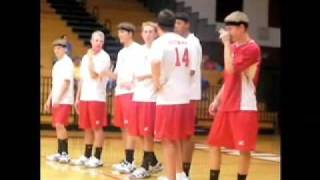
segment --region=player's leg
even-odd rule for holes
[[[154,128],[155,118],[156,108],[156,104],[152,102],[148,102],[150,103],[141,103],[138,110],[139,110],[141,116],[139,116],[139,134],[144,137],[143,138],[143,142],[144,156],[143,166],[152,173],[156,173],[162,170],[163,169],[162,165],[158,160],[154,152]]]
[[[135,146],[136,142],[136,137],[130,134],[129,130],[133,124],[132,123],[134,112],[133,110],[135,106],[132,100],[132,94],[126,94],[123,100],[123,107],[126,111],[124,113],[124,129],[126,133],[125,152],[125,160],[127,163],[127,164],[123,170],[124,170],[124,173],[130,173],[134,171],[135,170],[134,159]]]
[[[240,155],[238,169],[238,180],[245,180],[248,174],[250,165],[250,160],[251,158],[250,151],[256,150],[255,149],[257,139],[258,129],[258,113],[255,111],[241,111],[239,112],[235,112],[231,114],[230,123],[231,125],[234,138],[234,143],[236,147],[236,149],[240,151]]]
[[[91,126],[89,114],[89,106],[88,108],[89,103],[85,101],[80,101],[79,106],[79,127],[84,130],[84,143],[85,147],[84,154],[77,159],[75,159],[71,161],[71,165],[76,165],[81,166],[85,165],[88,161],[92,154],[93,145],[94,137],[93,131]]]
[[[53,120],[52,124],[55,128],[58,141],[58,152],[59,153],[48,156],[47,159],[51,161],[58,161],[62,163],[68,163],[70,160],[68,153],[68,137],[66,128],[65,128],[68,124],[68,119],[72,109],[71,105],[59,105],[58,107],[54,107],[52,110],[53,116]]]
[[[84,138],[85,148],[84,155],[86,158],[90,158],[92,155],[93,146],[94,140],[94,133],[92,129],[85,129],[84,132]]]
[[[134,151],[136,140],[134,136],[130,136],[128,133],[128,129],[124,128],[122,130],[122,138],[123,136],[125,150],[124,151],[125,158],[121,162],[117,164],[113,164],[112,167],[115,170],[121,173],[128,174],[128,173],[132,173],[136,168],[134,164]]]
[[[219,147],[215,146],[211,146],[210,148],[209,157],[210,176],[210,180],[218,180],[219,178],[220,169],[221,163],[221,152]]]
[[[143,139],[143,143],[144,151],[146,154],[148,161],[149,164],[153,167],[155,167],[159,162],[154,152],[154,140],[153,136],[145,136]]]
[[[183,163],[182,158],[183,160],[182,153],[183,155],[182,148],[182,141],[178,140],[177,142],[176,140],[176,148],[177,152],[176,157],[176,178],[180,180],[186,180],[187,178],[187,177],[183,169]]]
[[[103,165],[103,163],[101,159],[102,150],[103,150],[104,137],[104,133],[103,129],[107,124],[107,118],[106,120],[107,114],[106,107],[104,102],[90,102],[89,105],[89,114],[91,126],[93,128],[94,140],[94,145],[95,151],[94,153],[86,164],[87,167],[94,168],[99,167]]]
[[[251,156],[250,158],[250,152],[242,151],[240,151],[239,163],[238,168],[238,180],[245,180],[249,170]]]
[[[189,129],[191,136],[191,137],[187,139],[182,141],[182,155],[183,165],[183,169],[187,177],[189,177],[190,168],[191,166],[194,148],[194,141],[193,137],[195,129],[196,115],[196,110],[197,106],[196,101],[191,101],[189,105],[190,111],[190,121],[187,123],[190,129]]]
[[[125,150],[125,160],[130,163],[133,163],[134,159],[134,155],[135,143],[135,137],[128,134],[127,129],[126,131],[126,135]]]
[[[194,149],[194,145],[193,138],[191,138],[187,140],[183,140],[182,145],[182,152],[183,166],[183,170],[186,174],[188,177],[189,175],[192,159]]]
[[[130,173],[134,171],[135,169],[134,160],[134,156],[135,142],[136,140],[134,136],[130,136],[128,130],[128,126],[129,122],[133,115],[132,112],[133,105],[132,100],[132,94],[125,94],[127,95],[123,95],[119,96],[117,105],[118,117],[122,119],[117,119],[117,124],[120,124],[117,126],[121,127],[123,140],[125,149],[124,151],[125,159],[119,163],[112,166],[113,169],[121,173]]]
[[[218,180],[219,178],[221,162],[222,161],[220,147],[223,147],[234,148],[234,143],[232,131],[229,120],[229,113],[225,112],[220,112],[218,111],[216,115],[210,131],[208,139],[208,143],[210,147],[209,165],[210,167],[210,180]]]
[[[137,125],[133,128],[135,129],[130,129],[131,133],[135,134],[140,143],[141,141],[144,150],[142,162],[141,167],[136,169],[130,176],[134,179],[141,179],[146,178],[151,176],[151,174],[159,172],[163,170],[162,164],[158,161],[154,152],[154,139],[153,135],[154,131],[155,111],[155,103],[148,103],[136,102],[135,113],[135,120],[133,125]]]
[[[57,137],[59,142],[60,148],[59,146],[60,152],[58,153],[62,154],[64,152],[68,154],[68,140],[67,131],[64,125],[65,124],[57,123],[55,125]]]
[[[176,180],[176,175],[177,157],[177,145],[174,141],[166,139],[163,139],[162,142],[164,155],[165,169],[166,175],[168,179],[169,180]]]
[[[139,170],[141,174],[147,174],[144,171],[148,171],[148,174],[157,173],[163,170],[162,164],[159,162],[154,152],[154,145],[153,136],[150,135],[146,136],[145,136],[142,138],[141,139],[143,143],[143,147],[144,151],[142,163],[141,168],[142,166],[143,170]],[[138,171],[138,169],[136,170]]]

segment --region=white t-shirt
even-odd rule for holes
[[[73,78],[74,66],[72,60],[66,55],[64,55],[62,59],[58,60],[54,65],[52,71],[52,101],[53,103],[57,102],[58,96],[60,96],[63,86],[65,80],[69,80],[70,82],[69,88],[63,97],[59,104],[73,104],[74,102],[74,76]]]
[[[83,56],[83,57],[80,69],[80,78],[82,81],[81,91],[80,98],[81,101],[98,101],[105,102],[106,100],[106,86],[108,79],[109,78],[99,79],[95,79],[91,78],[89,70],[89,58],[87,54]],[[103,71],[108,70],[110,67],[110,57],[108,53],[103,50],[101,50],[98,54],[94,55],[93,54],[93,59],[92,59],[94,64],[95,72],[100,73]]]
[[[156,100],[156,95],[152,79],[151,77],[141,81],[135,80],[135,85],[133,97],[133,101],[140,102],[155,102]],[[150,52],[150,48],[149,48],[145,45],[142,46],[143,50],[143,58],[138,60],[137,58],[136,67],[134,72],[134,76],[137,77],[141,76],[152,75],[151,68],[151,62],[149,58],[148,60],[148,56]]]
[[[192,34],[191,33],[187,36],[186,40],[187,40],[189,45],[192,46],[191,52],[192,62],[194,63],[194,67],[195,73],[192,78],[191,88],[190,95],[190,99],[193,100],[200,100],[201,98],[201,70],[202,52],[202,48],[199,39]]]
[[[189,49],[190,49],[186,39],[177,34],[170,32],[171,33],[166,33],[153,42],[151,49],[150,55],[151,63],[160,62],[161,71],[160,74],[160,83],[163,84],[162,89],[157,93],[157,97],[156,101],[157,105],[165,105],[184,104],[188,104],[190,101],[190,90],[191,82],[190,69],[191,65]]]
[[[139,43],[134,42],[128,46],[121,49],[118,54],[116,65],[114,72],[115,73],[117,74],[117,78],[115,92],[115,96],[119,95],[133,93],[134,89],[134,72],[136,64],[139,60],[139,59],[143,59],[143,52],[142,47]],[[131,89],[127,89],[121,86],[124,84],[129,84],[127,83],[132,83],[132,85]]]

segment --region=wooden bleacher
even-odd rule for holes
[[[89,2],[88,0],[87,8],[86,6],[88,12],[92,13],[93,9],[95,6],[99,7],[99,18],[98,18],[100,23],[104,24],[105,19],[107,19],[111,20],[111,25],[112,27],[111,32],[114,37],[117,37],[117,28],[116,28],[119,23],[125,21],[133,23],[137,28],[137,33],[135,33],[134,38],[137,42],[142,43],[143,43],[140,33],[141,31],[141,23],[145,21],[151,20],[155,20],[156,15],[150,12],[145,8],[144,8],[142,4],[135,0],[116,0],[118,1],[110,0],[90,0]]]
[[[50,76],[50,73],[52,66],[54,55],[51,43],[56,39],[59,38],[62,34],[66,34],[73,47],[73,56],[82,56],[87,51],[82,41],[78,37],[75,33],[73,33],[71,28],[67,26],[65,22],[56,14],[54,8],[53,10],[45,0],[41,0],[41,57],[41,76]]]

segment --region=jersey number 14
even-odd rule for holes
[[[188,67],[189,65],[189,55],[188,50],[189,49],[185,48],[182,59],[182,61],[185,65],[185,67]],[[177,67],[181,66],[180,58],[178,50],[178,48],[175,48],[176,54],[176,65]]]

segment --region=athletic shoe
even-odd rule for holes
[[[68,154],[66,152],[62,152],[62,153],[59,159],[59,163],[61,163],[66,164],[70,162],[70,158]]]
[[[158,173],[159,172],[163,170],[163,168],[162,164],[158,161],[156,165],[152,166],[150,164],[149,169],[148,171],[152,174]]]
[[[82,155],[79,159],[71,160],[70,164],[76,166],[84,166],[87,161],[89,161],[89,158],[86,157]]]
[[[103,166],[103,162],[99,159],[97,159],[97,158],[93,156],[91,157],[90,158],[85,164],[85,167],[90,168],[95,168]]]
[[[57,153],[55,154],[54,154],[47,156],[47,160],[49,161],[53,161],[58,162],[60,158],[61,154]]]
[[[190,180],[186,175],[184,172],[182,173],[177,173],[176,176],[176,180]],[[169,179],[165,176],[160,176],[160,178],[159,176],[157,180],[167,180]]]
[[[185,172],[180,172],[182,173],[177,173],[176,175],[176,179],[179,180],[188,180],[190,179],[186,176]]]
[[[113,170],[118,171],[120,173],[125,174],[129,174],[133,172],[136,168],[134,164],[134,162],[130,163],[124,160],[118,164],[116,164],[112,165]]]
[[[156,179],[158,180],[170,180],[165,176],[161,176]]]
[[[142,179],[147,178],[151,176],[150,174],[145,168],[141,167],[133,171],[133,173],[129,175],[129,179]]]

